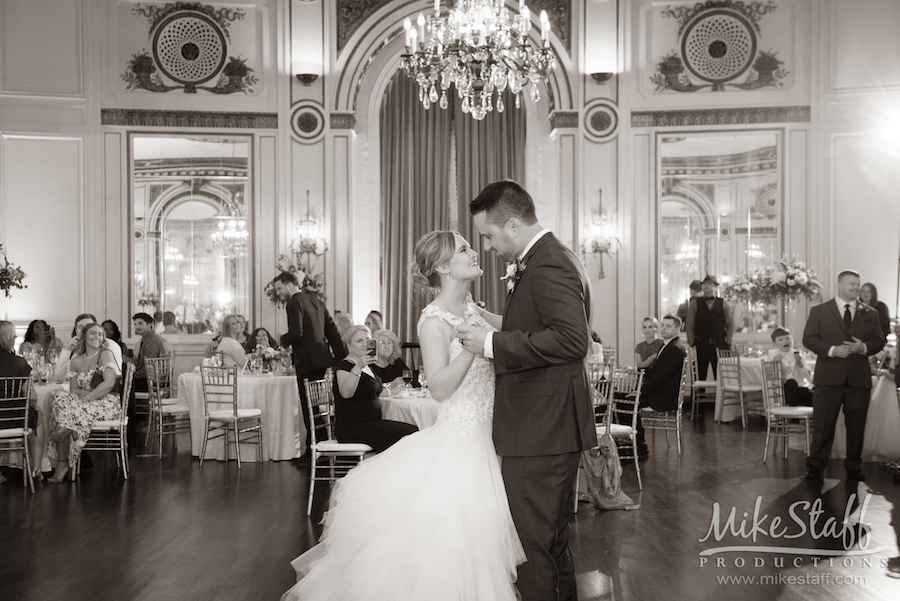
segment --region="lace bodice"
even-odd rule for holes
[[[440,405],[436,424],[455,424],[462,427],[463,433],[476,424],[491,420],[493,412],[495,381],[495,375],[492,361],[476,355],[463,381],[454,393]],[[465,321],[451,313],[446,312],[430,303],[422,312],[418,324],[419,331],[425,320],[435,317],[442,320],[454,328]],[[450,343],[449,360],[453,361],[463,350],[462,342],[455,336]],[[491,327],[480,316],[474,303],[470,298],[467,303],[469,310],[476,318],[481,325]]]

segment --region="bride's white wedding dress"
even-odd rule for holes
[[[435,425],[400,440],[386,451],[355,468],[334,487],[321,542],[292,562],[300,580],[281,600],[378,601],[499,601],[515,599],[516,566],[526,560],[510,513],[492,436],[494,373],[492,362],[476,356],[462,384],[440,407]],[[418,326],[431,317],[443,320],[455,328],[462,320],[429,304],[423,311]],[[454,337],[449,349],[451,362],[463,349],[460,341]]]

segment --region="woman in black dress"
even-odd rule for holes
[[[377,453],[387,449],[401,438],[419,430],[414,425],[382,419],[381,405],[378,398],[384,387],[381,381],[368,366],[376,361],[376,357],[367,353],[366,341],[370,339],[369,330],[364,326],[352,326],[344,335],[342,339],[349,352],[347,357],[335,366],[335,376],[333,385],[335,401],[335,436],[339,442],[354,442],[368,444]]]
[[[391,330],[381,329],[372,334],[378,345],[376,353],[376,362],[370,365],[372,370],[382,381],[385,386],[392,387],[399,386],[404,383],[402,379],[403,371],[410,370],[401,357],[401,346],[398,338]]]

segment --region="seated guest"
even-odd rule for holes
[[[56,390],[51,397],[50,438],[49,456],[55,460],[55,471],[49,482],[61,482],[70,468],[74,466],[87,440],[94,422],[98,420],[109,420],[118,418],[121,405],[120,393],[114,391],[118,377],[122,376],[121,367],[111,349],[114,345],[108,345],[101,324],[93,323],[84,328],[71,362],[70,387],[68,391]],[[102,380],[97,383],[92,381],[94,374],[102,374]]]
[[[370,332],[374,333],[384,328],[383,316],[378,310],[371,310],[364,321],[364,325],[368,328]]]
[[[0,378],[13,377],[29,377],[32,370],[24,358],[15,355],[13,348],[16,337],[15,325],[8,321],[0,321]],[[43,479],[40,469],[43,457],[43,451],[45,447],[45,432],[37,411],[32,401],[28,411],[27,426],[32,433],[29,437],[29,449],[32,467],[32,476],[39,480]],[[13,397],[21,394],[21,390],[11,390]],[[5,477],[0,473],[0,483],[6,482]],[[5,390],[0,387],[0,399],[5,394]],[[29,395],[33,398],[33,394]]]
[[[341,337],[352,327],[355,325],[349,314],[337,310],[334,315],[333,320],[338,331]]]
[[[239,314],[234,316],[237,318],[240,325],[240,330],[235,338],[242,346],[246,345],[248,339],[250,335],[249,326],[244,316]]]
[[[245,351],[243,346],[237,341],[236,337],[241,333],[243,326],[237,315],[227,315],[222,322],[222,327],[221,338],[217,347],[216,351],[222,354],[223,362],[225,366],[236,366],[239,368],[243,368],[245,361]]]
[[[335,437],[340,442],[354,442],[368,444],[377,453],[387,449],[401,438],[418,430],[416,426],[400,422],[383,420],[379,396],[383,389],[382,381],[375,375],[370,366],[377,359],[367,353],[366,342],[370,337],[366,326],[353,326],[343,335],[343,341],[349,352],[346,358],[335,366],[333,387],[335,400]]]
[[[156,332],[153,318],[149,314],[141,312],[132,317],[135,334],[141,337],[134,352],[135,357],[135,370],[133,386],[134,392],[148,392],[145,359],[161,357],[167,354],[165,342]]]
[[[663,341],[659,337],[659,321],[654,317],[645,317],[642,322],[642,333],[644,337],[643,341],[637,344],[635,348],[636,362],[636,367],[646,369],[655,361],[658,354],[663,345]]]
[[[133,358],[133,353],[125,344],[122,340],[122,336],[119,326],[113,320],[107,320],[102,323],[104,331],[107,340],[116,343],[119,347],[123,357],[131,359]]]
[[[678,339],[682,324],[679,317],[671,315],[667,315],[662,318],[661,327],[662,347],[658,352],[656,359],[646,370],[642,384],[640,398],[640,407],[647,407],[660,412],[677,410],[678,398],[681,381],[682,370],[686,353],[678,343]],[[637,445],[639,454],[647,453],[643,427],[638,419]]]
[[[373,337],[377,342],[376,361],[370,367],[386,386],[398,385],[403,383],[402,372],[409,369],[401,357],[401,349],[398,337],[391,330],[382,329],[375,332]]]
[[[73,352],[76,347],[83,329],[87,324],[96,323],[96,318],[91,314],[85,313],[76,317],[70,339],[63,346],[58,357],[56,370],[55,374],[57,379],[66,379],[69,369],[69,365]]]
[[[812,406],[812,376],[805,366],[799,353],[793,346],[792,335],[787,329],[779,327],[770,334],[775,348],[769,351],[767,359],[780,361],[782,365],[782,373],[785,403],[789,406]]]
[[[19,348],[19,354],[24,357],[28,353],[38,349],[45,361],[52,362],[62,349],[62,341],[56,337],[54,329],[47,324],[44,320],[34,320],[29,325],[24,337],[24,340]]]
[[[163,313],[158,310],[153,313],[154,329],[157,334],[163,334],[165,327],[163,323]]]
[[[176,318],[175,313],[168,311],[163,314],[163,322],[164,328],[162,334],[180,335],[184,332],[177,327]]]
[[[244,347],[245,353],[252,353],[257,350],[257,348],[261,346],[265,349],[270,348],[277,349],[279,345],[272,335],[264,328],[257,328],[248,336]]]

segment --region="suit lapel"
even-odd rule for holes
[[[526,277],[527,269],[527,265],[529,260],[535,253],[539,249],[549,240],[554,237],[552,233],[547,233],[542,236],[535,242],[523,258],[523,262],[525,265],[525,269],[516,285],[511,292],[508,292],[507,295],[504,310],[504,322],[512,298],[518,288],[522,278]]]

